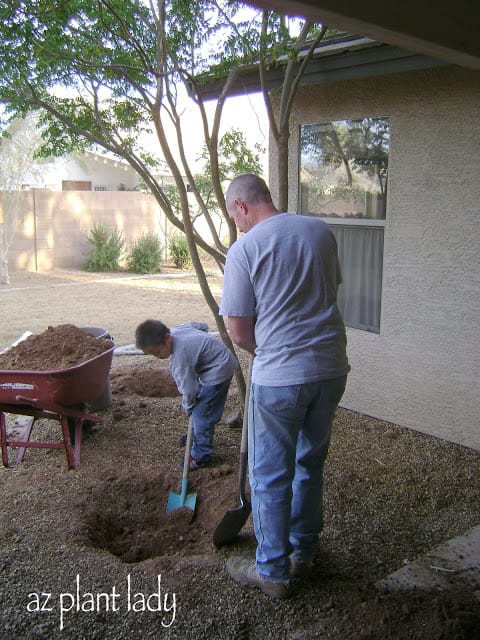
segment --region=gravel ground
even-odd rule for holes
[[[64,453],[59,450],[28,450],[22,465],[0,469],[0,537],[3,543],[0,558],[0,633],[2,639],[94,640],[159,639],[308,640],[318,638],[333,640],[480,639],[480,603],[471,585],[459,584],[449,592],[382,594],[375,589],[375,582],[456,535],[461,535],[480,521],[480,452],[342,409],[338,412],[326,467],[325,526],[313,576],[295,584],[290,600],[277,602],[254,590],[243,590],[224,573],[224,561],[233,553],[253,554],[255,545],[250,520],[235,545],[216,550],[210,538],[225,509],[237,506],[236,477],[240,432],[221,423],[216,433],[217,465],[190,475],[190,490],[198,493],[195,517],[164,518],[167,493],[179,490],[178,466],[183,453],[176,443],[187,427],[177,396],[173,398],[165,377],[164,363],[158,361],[166,395],[138,396],[135,371],[155,367],[145,356],[114,356],[111,377],[113,403],[83,443],[81,467],[68,472]],[[42,421],[34,429],[37,438],[58,437],[58,424]],[[178,320],[203,318],[195,297],[196,310],[181,308]],[[238,407],[236,389],[232,385],[225,416]],[[178,305],[178,296],[162,291],[161,305]],[[65,310],[69,290],[78,298],[78,288],[63,288]],[[60,317],[59,322],[72,322],[73,311]],[[38,289],[48,310],[48,290]],[[20,326],[8,327],[9,335],[20,335]],[[131,311],[134,301],[123,297],[122,304]],[[131,323],[122,335],[129,336],[134,328]]]

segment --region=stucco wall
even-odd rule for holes
[[[166,220],[154,198],[149,194],[137,192],[100,192],[80,191],[54,192],[47,190],[33,190],[22,192],[22,205],[17,219],[16,232],[8,257],[9,271],[24,270],[48,271],[54,268],[82,268],[90,248],[87,238],[94,224],[103,223],[122,232],[128,250],[132,244],[142,233],[150,231],[157,233],[162,241],[167,245],[167,236],[171,229],[166,229]],[[0,193],[0,208],[5,200]]]
[[[290,161],[290,210],[297,210],[298,130],[300,124],[366,116],[389,116],[391,133],[387,214],[385,237],[381,328],[379,335],[348,329],[349,355],[352,368],[342,406],[480,450],[480,259],[480,73],[450,67],[430,70],[310,87],[300,95],[293,120]],[[274,172],[270,181],[275,189]]]

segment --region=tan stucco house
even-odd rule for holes
[[[320,216],[330,225],[337,237],[344,275],[340,302],[348,328],[349,353],[352,369],[342,405],[347,408],[480,450],[480,214],[480,70],[369,38],[345,35],[319,47],[297,97],[291,121],[289,164],[289,211]],[[235,92],[258,91],[258,73],[251,71],[240,77]],[[271,144],[269,181],[274,195],[277,187],[275,144]],[[357,150],[367,141],[368,153],[363,155]]]
[[[480,450],[480,154],[480,72],[454,66],[436,64],[425,68],[355,76],[348,79],[332,79],[301,90],[297,100],[291,127],[290,210],[314,214],[315,201],[304,211],[302,176],[301,134],[307,124],[320,124],[370,118],[386,118],[389,127],[388,172],[384,217],[324,217],[335,228],[349,289],[342,294],[351,300],[361,290],[368,299],[368,291],[355,277],[359,269],[365,269],[367,279],[380,278],[378,296],[374,295],[378,322],[373,330],[360,326],[353,311],[343,307],[348,329],[349,353],[352,369],[343,406]],[[383,236],[379,243],[359,233]],[[354,258],[361,259],[361,264],[349,264]],[[377,271],[372,275],[372,260]]]

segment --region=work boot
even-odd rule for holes
[[[191,472],[201,468],[204,468],[212,465],[212,460],[210,456],[206,456],[198,461],[194,457],[190,457],[189,470]],[[179,470],[183,470],[184,465],[184,461],[181,461],[178,465]]]
[[[313,568],[313,561],[306,561],[295,555],[291,555],[289,558],[289,574],[291,579],[299,578],[303,578],[307,577],[312,574]]]
[[[288,597],[288,583],[270,581],[262,577],[257,573],[255,560],[246,558],[241,556],[233,556],[226,561],[226,569],[231,578],[243,586],[251,588],[259,588],[265,593],[271,597],[277,599],[283,599]]]

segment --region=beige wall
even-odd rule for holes
[[[46,271],[56,268],[82,268],[90,248],[87,238],[94,224],[103,223],[122,232],[128,249],[143,232],[151,231],[157,233],[164,244],[168,243],[166,237],[170,230],[166,228],[166,219],[152,195],[143,193],[120,191],[96,192],[81,191],[55,192],[47,190],[34,190],[22,192],[22,205],[17,220],[16,233],[8,258],[9,269],[12,273],[17,270],[31,270]],[[3,200],[0,193],[0,207]]]
[[[343,406],[461,444],[480,449],[480,75],[460,68],[446,67],[429,70],[310,87],[299,96],[292,128],[290,163],[290,210],[297,210],[298,128],[301,123],[370,116],[389,116],[391,133],[387,214],[385,238],[381,327],[379,335],[352,329],[348,329],[349,355],[352,367]],[[276,184],[273,158],[271,184]]]

